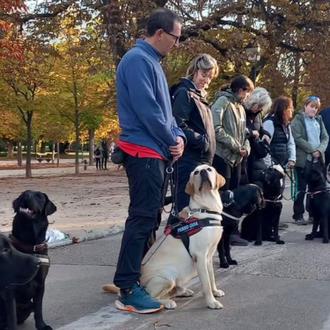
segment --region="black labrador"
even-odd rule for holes
[[[249,241],[255,240],[255,245],[262,245],[262,241],[273,241],[277,244],[283,244],[285,243],[280,237],[278,228],[283,205],[281,200],[284,188],[284,181],[285,173],[282,167],[278,165],[274,165],[262,171],[261,171],[256,184],[262,188],[265,201],[265,207],[256,211],[249,215],[243,220],[241,230],[241,237]]]
[[[16,306],[14,296],[15,287],[24,285],[30,281],[38,272],[40,263],[38,258],[18,251],[13,247],[9,239],[4,235],[0,234],[0,329],[15,330],[17,325],[16,312]]]
[[[309,200],[310,204],[310,211],[313,217],[313,221],[312,232],[304,237],[307,240],[312,240],[317,237],[321,237],[324,243],[329,243],[330,229],[330,193],[326,183],[327,181],[326,179],[324,166],[319,162],[315,162],[317,163],[312,163],[309,169],[305,175],[307,179],[307,182],[309,189],[308,193],[310,198]],[[318,232],[318,228],[320,229]]]
[[[254,184],[247,184],[231,191],[228,190],[221,192],[221,198],[223,205],[222,221],[223,233],[220,241],[218,245],[218,253],[220,261],[220,268],[227,268],[231,265],[237,265],[237,261],[231,258],[230,247],[230,236],[236,228],[236,224],[243,216],[251,213],[257,209],[260,209],[264,207],[264,200],[262,191],[260,187]]]
[[[13,201],[13,208],[15,212],[12,229],[12,233],[10,236],[11,241],[15,248],[22,252],[37,256],[41,263],[40,268],[36,275],[33,279],[26,284],[15,289],[15,296],[17,311],[17,323],[20,324],[26,320],[32,312],[34,313],[35,325],[36,329],[41,330],[51,330],[52,328],[44,322],[42,305],[45,287],[45,280],[49,269],[48,246],[46,240],[46,233],[48,226],[48,216],[52,214],[56,211],[56,207],[46,194],[39,191],[26,190],[18,198]]]

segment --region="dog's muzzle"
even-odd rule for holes
[[[208,171],[204,169],[200,171],[201,181],[200,188],[199,186],[199,191],[201,191],[205,183],[207,183],[210,187],[211,188],[212,188],[212,184],[208,174],[207,172]]]

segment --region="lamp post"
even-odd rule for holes
[[[247,60],[253,64],[251,70],[251,77],[254,84],[255,84],[256,78],[256,63],[260,60],[261,54],[261,50],[260,45],[256,42],[251,42],[245,47],[245,51],[247,56]]]

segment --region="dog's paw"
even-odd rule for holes
[[[262,241],[255,241],[254,245],[257,246],[261,246],[262,245]]]
[[[228,260],[229,265],[238,265],[238,262],[235,260],[232,259]]]
[[[53,330],[53,328],[48,325],[46,325],[44,326],[35,328],[38,330]]]
[[[167,300],[159,300],[161,304],[163,304],[166,310],[167,309],[175,309],[177,306],[176,302],[170,299],[165,299]]]
[[[279,239],[279,240],[276,241],[276,244],[282,245],[286,243],[284,241]]]
[[[186,288],[180,288],[178,289],[177,290],[176,297],[192,297],[194,295],[194,291]]]
[[[213,292],[214,297],[221,297],[225,296],[225,292],[219,289],[211,291]]]
[[[218,301],[214,299],[214,300],[208,302],[207,304],[208,308],[213,309],[222,309],[223,307],[223,305]]]
[[[229,268],[229,264],[226,262],[222,262],[220,261],[219,267],[222,268]]]
[[[314,239],[314,235],[312,234],[308,234],[305,236],[305,240],[313,240]]]

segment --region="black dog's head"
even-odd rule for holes
[[[39,191],[26,190],[16,199],[13,202],[13,208],[16,213],[24,213],[27,217],[34,218],[41,215],[47,216],[53,214],[57,209],[55,205],[51,202],[46,194]]]
[[[12,235],[17,239],[27,244],[35,245],[43,243],[45,241],[46,233],[48,226],[48,220],[47,216],[52,214],[56,211],[56,207],[46,194],[39,191],[26,190],[18,198],[13,201],[13,207],[16,214],[14,218],[12,230]]]
[[[274,165],[263,171],[263,173],[261,183],[263,188],[263,192],[266,199],[275,199],[282,195],[283,191],[285,187],[284,185],[284,181],[285,173],[283,169],[280,165]]]
[[[39,268],[39,259],[31,255],[19,252],[12,246],[8,238],[0,233],[0,291],[11,285],[23,285],[30,281],[36,274]]]
[[[240,217],[244,214],[250,214],[257,209],[261,209],[265,206],[263,194],[262,189],[258,185],[252,184],[248,184],[235,189],[234,189],[232,193],[225,191],[221,193],[221,198],[224,205],[224,209],[228,212],[234,216]]]
[[[319,162],[314,162],[316,163],[310,163],[305,169],[304,174],[307,184],[308,182],[309,190],[312,192],[319,190],[322,190],[326,188],[326,183],[327,181],[325,173],[325,169],[324,165]]]

